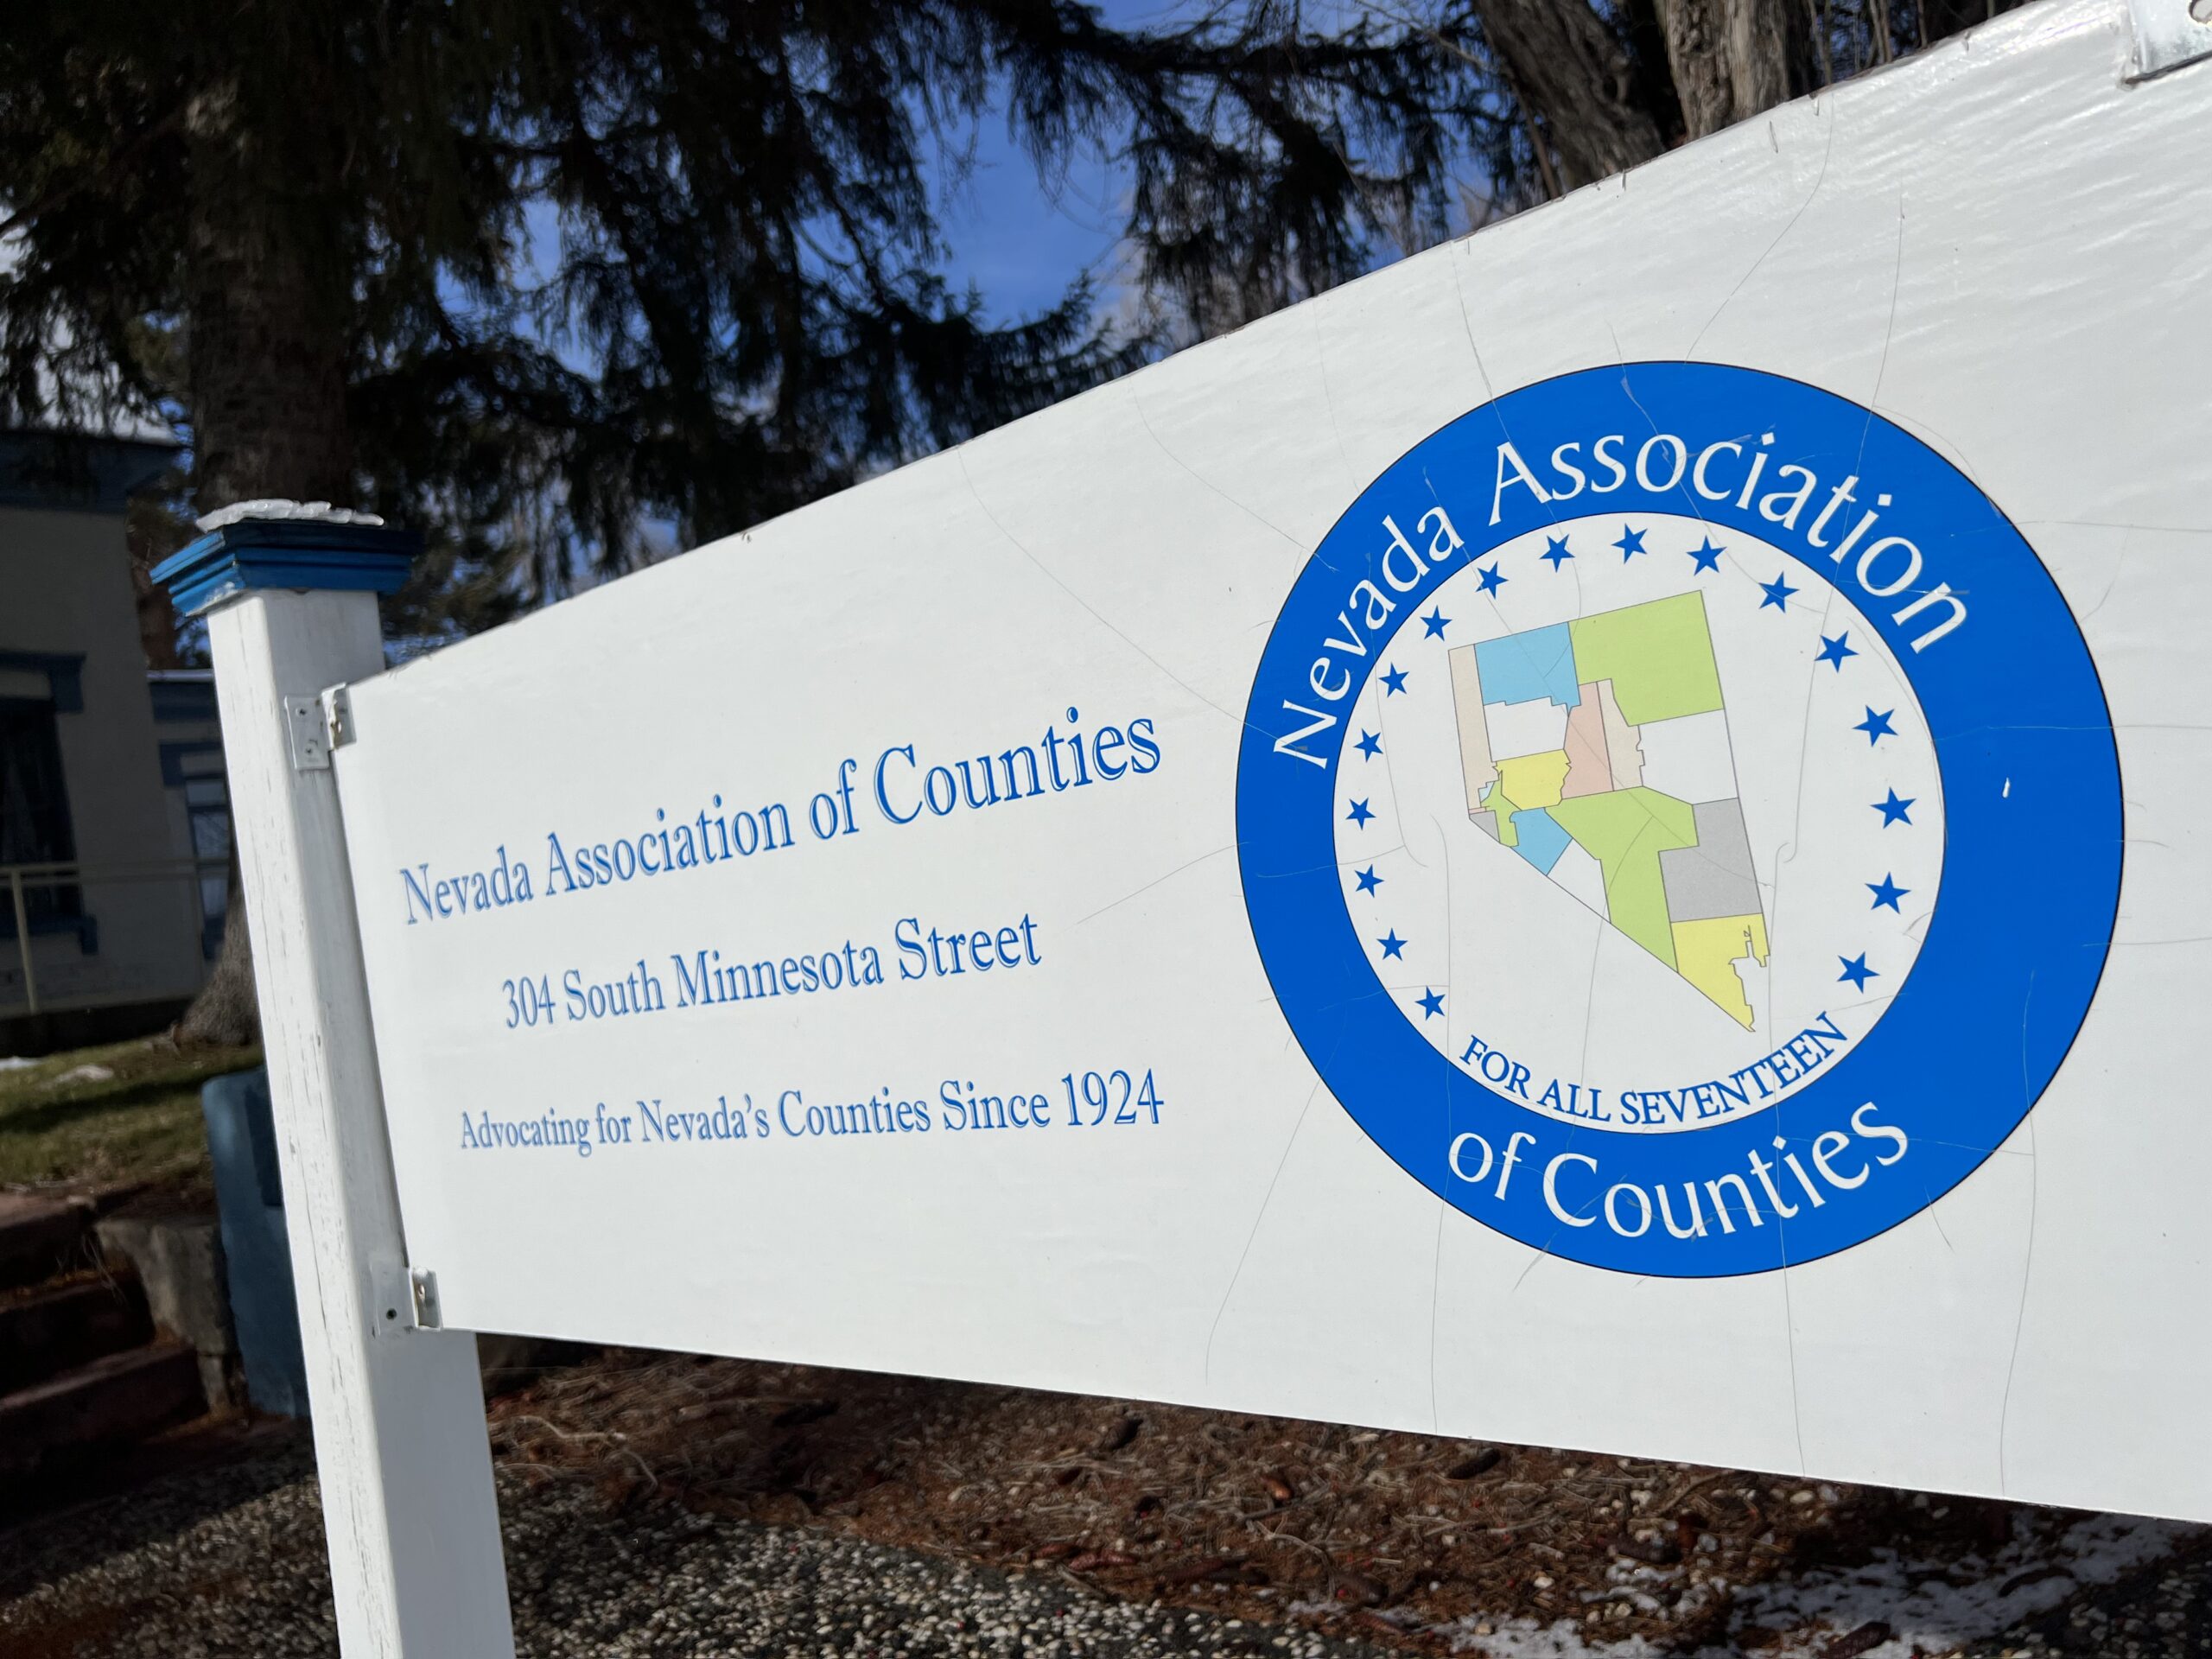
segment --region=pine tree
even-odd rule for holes
[[[273,495],[371,506],[430,532],[430,556],[386,617],[395,631],[431,639],[485,626],[641,558],[646,523],[672,519],[687,543],[729,532],[1121,372],[1167,343],[1235,326],[1464,226],[1468,178],[1488,213],[1556,194],[1970,21],[1990,0],[1384,0],[1313,27],[1294,0],[1258,0],[1152,27],[1115,28],[1078,0],[11,0],[0,54],[0,424],[80,416],[83,401],[120,395],[168,410],[190,441],[192,508]],[[1085,150],[1116,157],[1130,179],[1125,235],[1135,279],[1173,326],[1147,334],[1103,324],[1084,281],[1039,315],[994,321],[981,296],[951,290],[932,196],[933,158],[985,120],[1002,120],[1047,181]],[[238,918],[188,1033],[235,1041],[251,1016],[251,969]]]
[[[664,516],[690,541],[733,531],[1077,390],[1140,361],[1149,342],[1101,325],[1084,282],[1039,316],[993,322],[980,296],[950,290],[931,197],[931,153],[984,118],[1003,118],[1048,178],[1086,145],[1128,156],[1135,180],[1129,239],[1147,278],[1203,327],[1237,320],[1363,269],[1379,234],[1433,239],[1449,226],[1448,156],[1478,121],[1458,65],[1402,28],[1311,32],[1294,9],[1263,5],[1181,29],[1114,29],[1073,0],[556,3],[251,0],[93,5],[16,0],[0,41],[0,226],[15,267],[0,283],[0,418],[67,418],[71,399],[111,386],[171,410],[191,440],[194,508],[275,495],[374,506],[432,531],[432,555],[388,620],[418,635],[480,626],[638,558],[645,519]],[[187,1033],[235,1039],[251,1005],[240,927]]]

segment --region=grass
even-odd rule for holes
[[[207,1157],[199,1089],[208,1078],[260,1064],[259,1048],[201,1047],[181,1049],[161,1037],[58,1053],[24,1065],[0,1069],[0,1185],[66,1181],[104,1184],[134,1180],[196,1180],[207,1178]]]

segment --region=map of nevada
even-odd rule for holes
[[[1748,1030],[1755,1018],[1736,963],[1768,959],[1766,928],[1739,797],[1719,678],[1701,594],[1693,592],[1454,648],[1448,658],[1469,815],[1471,820],[1681,976]]]

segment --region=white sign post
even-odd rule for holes
[[[325,689],[377,675],[384,663],[376,595],[397,588],[416,550],[412,537],[366,525],[246,520],[207,536],[162,568],[181,613],[206,616],[220,701],[228,777],[254,954],[340,1643],[346,1655],[508,1656],[513,1650],[502,1553],[473,1333],[416,1329],[330,751]]]
[[[2212,454],[2202,440],[2212,245],[2212,34],[2177,0],[2054,0],[779,520],[382,675],[368,594],[271,592],[389,578],[283,560],[284,527],[237,526],[186,554],[211,615],[268,1022],[343,1619],[364,1651],[503,1653],[508,1642],[483,1432],[462,1327],[956,1376],[2212,1520],[2212,1338],[2201,1317],[2212,1237],[2201,1007],[2212,991],[2212,759],[2198,711],[2212,698]]]

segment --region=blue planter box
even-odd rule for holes
[[[257,1069],[214,1078],[202,1086],[201,1101],[213,1163],[232,1311],[250,1401],[257,1410],[297,1417],[308,1416],[308,1404],[302,1340],[286,1227],[267,1072]]]

